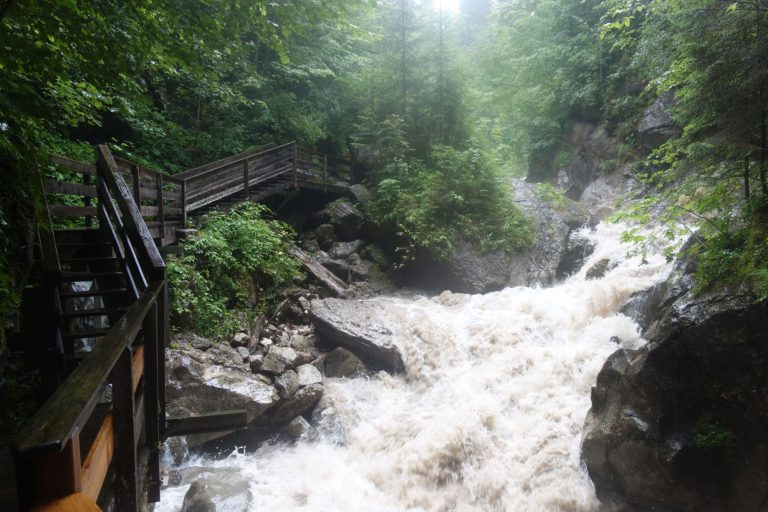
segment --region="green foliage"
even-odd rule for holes
[[[10,441],[27,420],[32,416],[39,406],[37,394],[40,377],[38,372],[25,368],[20,360],[16,357],[11,357],[8,361],[4,361],[0,380],[0,443]]]
[[[541,199],[552,205],[555,209],[562,210],[566,205],[566,196],[559,190],[549,183],[536,184],[536,192]]]
[[[170,259],[168,266],[168,276],[171,294],[171,310],[177,318],[185,319],[193,330],[204,335],[222,335],[229,334],[259,313],[271,307],[282,289],[299,276],[299,265],[289,254],[290,243],[293,236],[291,229],[285,223],[265,218],[269,212],[264,206],[245,202],[228,213],[214,212],[205,217],[198,233],[182,244],[184,256]]]
[[[461,236],[479,243],[482,249],[488,251],[502,248],[513,252],[532,243],[533,234],[529,223],[512,203],[509,191],[479,150],[459,151],[446,146],[437,146],[426,161],[397,161],[384,167],[380,174],[381,182],[374,188],[369,210],[372,220],[380,225],[394,229],[398,238],[397,250],[403,262],[412,259],[421,252],[428,251],[440,259],[447,255],[457,237]]]
[[[706,450],[728,450],[734,446],[736,439],[734,434],[731,430],[719,423],[712,420],[709,416],[705,415],[698,422],[696,426],[694,436],[691,442],[692,446]]]

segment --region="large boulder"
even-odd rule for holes
[[[345,198],[341,198],[329,204],[316,214],[316,218],[322,223],[332,225],[339,240],[347,241],[351,241],[360,237],[362,225],[363,227],[364,217],[361,211],[353,205],[351,201]]]
[[[380,310],[378,305],[372,302],[360,300],[346,300],[330,298],[313,300],[311,304],[311,319],[318,335],[322,336],[329,343],[345,347],[359,357],[370,366],[394,373],[404,371],[404,364],[401,355],[392,338],[392,330],[380,324]]]
[[[666,91],[659,96],[649,107],[645,109],[637,126],[638,141],[644,148],[651,149],[657,147],[676,135],[680,134],[681,130],[679,125],[673,118],[670,113],[670,109],[674,104],[674,94],[670,91]]]
[[[568,245],[568,235],[573,230],[589,224],[591,219],[588,211],[580,204],[567,199],[557,204],[546,199],[536,185],[514,178],[510,183],[516,204],[527,217],[532,220],[535,234],[535,242],[532,247],[511,255],[504,250],[482,252],[477,243],[461,238],[455,241],[445,261],[435,261],[430,258],[421,258],[407,270],[406,279],[418,285],[433,289],[467,293],[483,293],[501,289],[508,286],[518,286],[549,285],[554,281]]]
[[[598,376],[583,434],[582,456],[601,501],[626,505],[626,510],[661,510],[665,511],[718,510],[763,511],[768,500],[768,379],[768,303],[757,303],[746,289],[720,290],[696,296],[691,275],[676,273],[669,282],[645,294],[633,297],[626,307],[644,320],[648,344],[637,351],[622,349],[611,355]]]
[[[205,351],[186,346],[178,349],[167,349],[166,359],[168,411],[170,416],[182,417],[238,409],[245,409],[249,423],[260,416],[277,403],[279,399],[276,389],[258,379],[251,371],[249,366],[235,349],[223,344],[218,344]],[[224,437],[228,432],[213,433],[189,436],[189,446],[197,446],[214,439]]]

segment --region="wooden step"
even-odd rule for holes
[[[65,271],[61,273],[61,282],[90,281],[100,278],[113,277],[123,277],[123,272],[121,271],[97,272],[81,271]]]
[[[112,308],[110,309],[99,309],[83,310],[68,312],[63,313],[62,316],[66,318],[86,317],[95,316],[108,316],[117,314],[121,314],[128,308]]]
[[[127,288],[113,288],[115,289],[94,290],[88,291],[66,292],[60,292],[59,294],[60,298],[65,299],[70,299],[90,297],[112,295],[123,294],[127,292]]]
[[[61,263],[77,264],[100,263],[117,262],[118,258],[115,256],[93,256],[91,257],[61,257],[60,260]]]

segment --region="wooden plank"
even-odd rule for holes
[[[34,506],[32,509],[33,512],[101,512],[94,499],[88,496],[84,493],[76,493],[65,497],[42,504]]]
[[[47,208],[37,228],[37,232],[40,243],[43,266],[44,272],[50,276],[56,277],[61,271],[57,246],[53,229],[50,212]],[[41,177],[38,172],[37,178],[32,180],[32,186],[39,188],[38,192],[43,199],[45,205],[49,204],[48,203]]]
[[[160,330],[163,322],[158,319],[160,309],[156,303],[145,317],[143,328],[144,338],[143,352],[145,373],[144,398],[145,411],[144,409],[146,442],[149,450],[147,462],[148,466],[147,483],[148,501],[153,503],[160,500],[160,489],[162,484],[160,470],[160,405],[159,388],[160,384],[159,375],[159,368],[164,362],[164,358],[159,357],[159,345],[162,334]]]
[[[170,437],[215,432],[221,432],[238,430],[246,428],[248,423],[247,414],[246,410],[234,410],[230,411],[220,412],[183,418],[168,418],[165,438]]]
[[[140,249],[150,265],[155,269],[164,269],[165,264],[140,213],[138,207],[132,198],[129,188],[119,172],[111,153],[106,145],[99,146],[100,153],[98,165],[100,169],[100,174],[107,183],[110,189],[114,189],[119,194],[116,198],[123,214],[123,220],[131,238],[136,238],[141,245]]]
[[[48,208],[51,216],[56,217],[75,217],[94,216],[97,212],[95,206],[74,206],[64,205],[50,204]]]
[[[82,487],[82,493],[95,501],[98,497],[102,487],[112,459],[114,451],[114,426],[112,414],[110,413],[104,419],[83,464],[81,473]]]
[[[45,191],[49,194],[65,194],[89,197],[97,197],[97,191],[96,186],[77,183],[62,182],[53,180],[46,180],[45,185]]]
[[[347,285],[331,272],[314,260],[302,250],[295,246],[290,249],[290,253],[301,262],[301,264],[330,290],[338,296],[344,296],[347,291]]]
[[[95,166],[81,162],[68,158],[56,155],[52,155],[51,159],[54,163],[68,168],[71,170],[91,175],[97,175],[97,169]]]
[[[140,297],[115,324],[45,403],[35,414],[16,438],[15,442],[16,452],[23,456],[39,453],[62,451],[76,431],[81,430],[86,421],[101,398],[103,389],[109,374],[122,354],[122,350],[136,338],[146,314],[163,289],[162,282],[152,282]]]

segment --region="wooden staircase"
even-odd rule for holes
[[[42,284],[35,296],[41,298],[40,325],[32,341],[40,345],[29,352],[53,354],[59,359],[49,380],[61,380],[56,390],[15,439],[14,446],[20,510],[96,510],[107,475],[112,474],[110,506],[121,512],[138,511],[160,498],[160,445],[167,437],[212,431],[229,431],[245,427],[248,415],[240,410],[188,418],[166,418],[164,354],[169,338],[167,279],[162,249],[175,242],[177,229],[185,227],[189,213],[200,214],[211,208],[227,209],[242,201],[259,201],[287,190],[305,188],[344,193],[352,179],[350,162],[313,152],[292,143],[242,153],[171,177],[113,156],[107,146],[100,146],[96,166],[57,156],[52,159],[60,168],[57,180],[40,181],[40,193],[47,205],[47,217],[38,230]],[[306,254],[295,255],[311,267]]]

